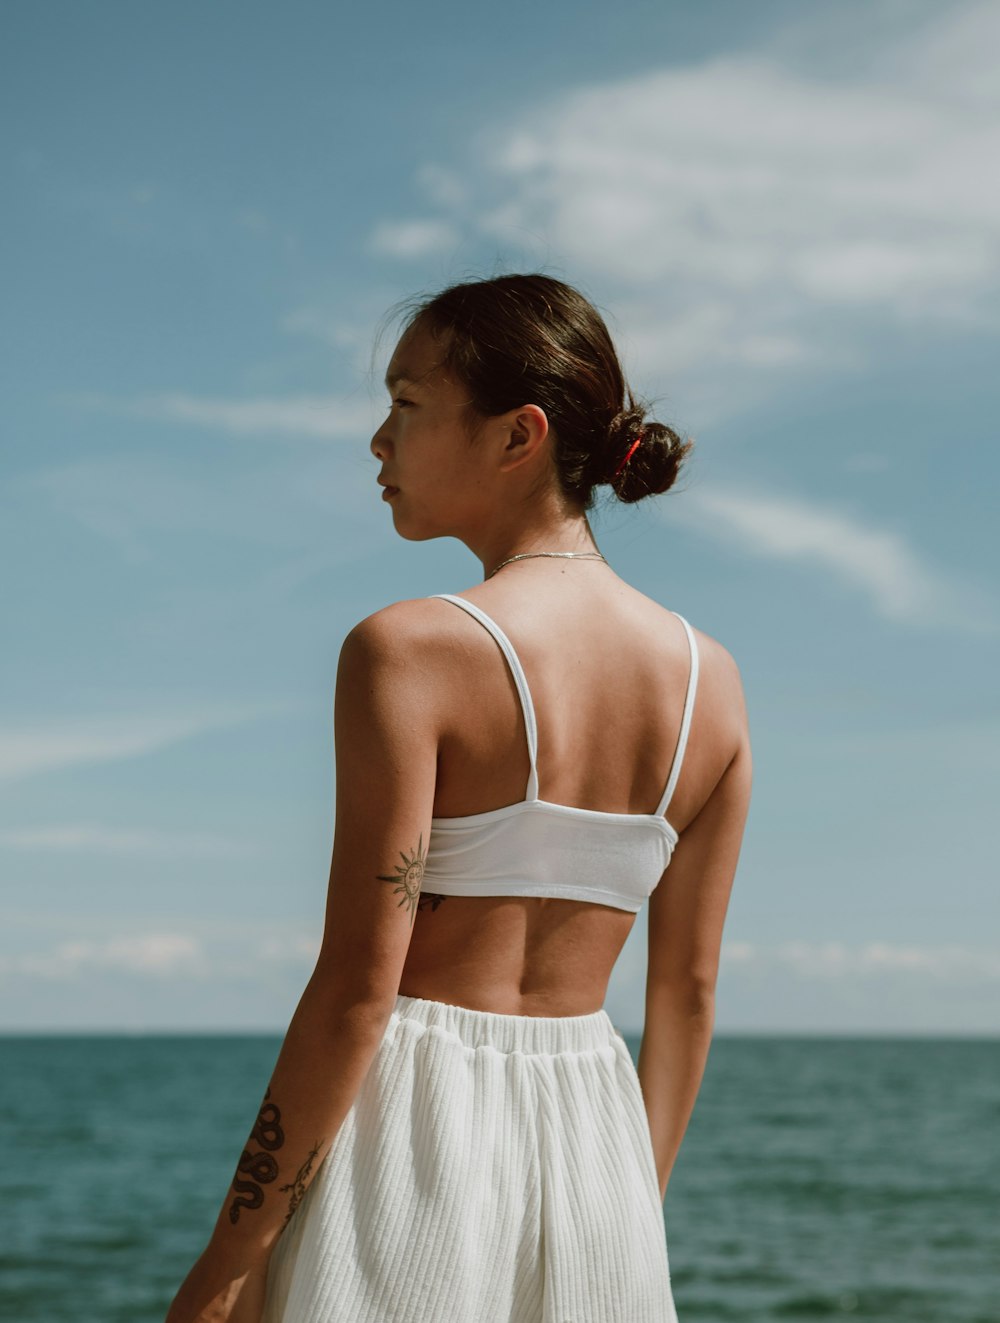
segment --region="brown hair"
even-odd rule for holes
[[[662,423],[646,420],[646,406],[632,395],[603,318],[586,298],[568,284],[541,274],[514,274],[453,284],[436,295],[407,304],[404,331],[424,325],[447,341],[444,362],[470,390],[472,411],[480,417],[496,416],[530,402],[544,409],[554,433],[553,459],[562,491],[586,510],[594,505],[594,486],[608,483],[621,501],[630,503],[670,489],[693,442]],[[618,474],[614,474],[641,433],[641,441]]]

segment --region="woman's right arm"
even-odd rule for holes
[[[701,1084],[714,1027],[715,995],[724,922],[739,856],[750,800],[752,765],[745,705],[738,670],[730,655],[720,648],[724,665],[716,678],[722,684],[710,701],[729,716],[722,721],[729,761],[706,802],[681,835],[668,868],[649,900],[648,949],[644,1027],[637,1067],[650,1128],[661,1194],[663,1198]]]

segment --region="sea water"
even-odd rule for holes
[[[669,1184],[664,1209],[669,1259],[680,1323],[797,1323],[833,1319],[915,1323],[1000,1323],[1000,1040],[715,1036],[694,1114]],[[14,1323],[162,1323],[169,1301],[211,1232],[280,1046],[278,1037],[48,1036],[0,1038],[0,1109],[4,1134],[0,1181],[0,1318]]]

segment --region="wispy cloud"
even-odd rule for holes
[[[0,780],[16,780],[44,773],[141,757],[218,729],[242,725],[287,710],[287,703],[271,703],[245,707],[220,708],[213,710],[173,715],[111,713],[106,716],[60,720],[50,719],[32,724],[0,724]]]
[[[315,305],[307,304],[289,310],[279,318],[279,329],[286,335],[301,335],[316,338],[329,347],[337,349],[356,350],[363,341],[367,344],[366,334],[358,326],[346,321],[342,309],[335,313]]]
[[[0,829],[0,848],[30,853],[43,852],[122,854],[165,857],[180,856],[195,856],[211,858],[237,857],[250,854],[253,849],[250,843],[205,833],[125,829],[84,823],[62,823],[32,827]]]
[[[376,405],[367,398],[346,399],[338,396],[292,396],[232,398],[203,397],[182,393],[160,393],[128,398],[91,394],[74,397],[78,405],[129,416],[168,421],[241,436],[258,435],[277,435],[314,439],[356,439],[371,435],[378,413]]]
[[[1000,948],[976,947],[961,944],[923,945],[896,943],[878,940],[856,945],[837,941],[815,942],[797,940],[771,945],[734,940],[722,942],[721,966],[731,970],[784,970],[809,979],[830,980],[864,977],[903,976],[954,984],[1000,982]]]
[[[170,978],[196,978],[202,980],[239,980],[258,976],[262,968],[285,970],[306,976],[319,953],[320,937],[304,929],[279,931],[274,924],[259,923],[254,930],[249,928],[213,935],[189,930],[165,929],[123,931],[102,937],[72,936],[44,948],[0,957],[0,976],[84,982],[100,976],[122,974],[159,979]]]
[[[685,492],[684,500],[664,511],[664,517],[759,557],[802,562],[816,566],[847,585],[865,593],[877,611],[888,619],[907,623],[960,625],[978,632],[996,632],[997,625],[995,605],[981,598],[973,587],[951,580],[928,565],[900,533],[867,524],[854,515],[798,497],[695,487]]]
[[[283,253],[293,253],[298,247],[298,236],[258,206],[245,203],[237,206],[211,200],[207,189],[180,187],[170,178],[135,175],[128,179],[113,169],[109,175],[68,164],[63,153],[45,154],[37,141],[13,155],[12,164],[57,207],[71,214],[76,222],[117,241],[162,249],[204,253],[220,242],[232,245],[235,238],[247,235],[255,242],[269,241]]]
[[[0,957],[0,974],[32,976],[47,979],[86,979],[105,973],[233,979],[246,978],[250,969],[286,969],[307,974],[319,954],[320,934],[304,927],[283,929],[263,922],[224,932],[195,929],[160,928],[126,931],[100,936],[71,936],[37,949]],[[1000,948],[959,943],[915,944],[876,940],[855,944],[839,941],[790,940],[772,944],[733,939],[723,941],[720,960],[721,976],[783,976],[815,983],[878,986],[888,983],[959,988],[1000,983]]]
[[[772,46],[586,86],[533,103],[471,144],[460,171],[428,166],[419,175],[435,219],[381,221],[374,233],[382,251],[406,259],[423,256],[435,246],[414,241],[454,230],[546,260],[554,251],[579,280],[612,292],[629,333],[626,344],[635,369],[660,374],[668,367],[676,386],[708,399],[724,364],[729,388],[761,390],[754,377],[811,364],[863,368],[845,314],[877,315],[891,325],[998,326],[996,287],[1000,272],[1000,175],[983,164],[1000,156],[1000,91],[993,54],[1000,43],[1000,9],[989,4],[932,8],[917,20],[909,9],[883,9],[883,22],[870,28],[865,57],[836,68],[825,15],[815,10],[795,23],[795,41],[775,37]]]
[[[95,535],[113,544],[128,561],[139,564],[161,554],[157,539],[184,537],[172,554],[184,556],[201,536],[265,546],[319,561],[324,555],[342,559],[345,553],[370,544],[374,526],[369,512],[377,506],[376,461],[370,454],[366,432],[352,444],[310,448],[290,462],[283,454],[268,454],[233,465],[225,457],[206,453],[196,456],[141,450],[98,453],[11,477],[3,492],[12,507],[32,511],[32,536],[37,536],[39,521],[55,516],[74,520]],[[236,597],[243,589],[240,583],[227,583],[226,592]],[[187,584],[187,597],[198,594],[198,583]],[[336,521],[339,538],[330,538],[331,519]]]
[[[459,233],[451,223],[437,219],[427,219],[380,223],[376,226],[369,240],[369,247],[372,252],[403,259],[423,258],[429,255],[444,252],[455,246],[459,240]]]
[[[4,958],[0,963],[0,974],[20,974],[49,979],[77,979],[98,972],[116,972],[160,977],[189,976],[207,973],[208,968],[202,944],[191,935],[166,931],[115,937],[103,940],[81,939],[62,942],[45,952]]]

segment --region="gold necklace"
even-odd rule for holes
[[[497,573],[499,569],[510,563],[528,558],[547,557],[578,558],[596,558],[607,563],[606,558],[599,552],[556,552],[520,553],[500,562],[486,577],[487,580]]]

